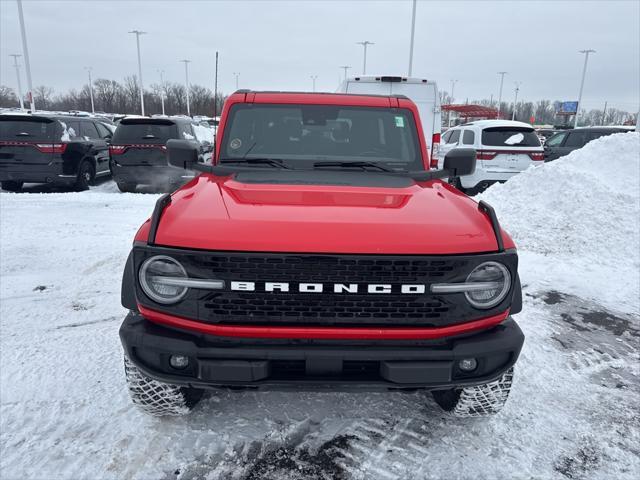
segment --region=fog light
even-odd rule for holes
[[[458,365],[460,369],[461,370],[465,372],[470,372],[476,369],[477,365],[477,360],[474,358],[468,358],[460,360]]]
[[[171,355],[169,360],[171,367],[172,367],[176,369],[182,369],[186,368],[189,364],[189,357],[181,355]]]

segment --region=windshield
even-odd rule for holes
[[[392,171],[424,170],[418,144],[416,129],[412,114],[409,110],[403,109],[318,105],[237,104],[232,107],[225,130],[221,153],[221,162],[257,159],[279,160],[290,168],[311,168],[325,162],[336,162],[343,164],[349,162],[374,163]],[[345,165],[326,165],[332,167]]]
[[[7,141],[53,141],[56,130],[56,122],[48,119],[24,118],[25,119],[5,118],[0,117],[0,140]],[[59,138],[54,140],[60,140]]]
[[[168,139],[174,138],[178,138],[175,124],[171,123],[153,123],[151,122],[129,123],[120,122],[114,134],[112,142],[116,144],[165,144]]]

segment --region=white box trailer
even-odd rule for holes
[[[370,94],[381,95],[404,95],[413,101],[418,107],[425,138],[430,155],[432,168],[437,168],[441,131],[441,115],[440,102],[436,82],[421,78],[381,75],[364,75],[346,78],[338,88],[338,93]]]

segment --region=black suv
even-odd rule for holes
[[[25,182],[35,183],[59,184],[73,187],[78,190],[86,190],[96,177],[110,174],[108,146],[112,136],[112,132],[105,123],[96,118],[59,115],[49,115],[44,113],[31,115],[27,114],[10,114],[0,115],[0,178],[2,189],[9,191],[20,191]]]
[[[135,117],[121,119],[116,129],[110,149],[111,160],[110,164],[113,177],[121,192],[133,192],[139,184],[151,185],[155,187],[172,190],[184,183],[185,171],[169,165],[166,152],[166,142],[170,139],[178,139],[191,141],[197,146],[199,153],[199,162],[204,163],[210,158],[213,146],[210,142],[198,140],[195,130],[202,127],[194,124],[190,118],[186,117],[157,118]]]
[[[633,127],[610,127],[603,126],[599,127],[586,127],[563,131],[559,132],[548,138],[544,144],[544,161],[548,162],[564,156],[577,149],[581,148],[591,141],[601,137],[617,133],[623,133],[633,131]]]

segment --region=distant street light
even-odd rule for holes
[[[23,98],[21,82],[19,66],[17,58],[23,56],[19,54],[10,54],[14,59],[14,66],[16,70],[17,82],[17,89],[19,100],[21,110],[24,110],[24,100]]]
[[[188,65],[190,62],[190,60],[184,59],[179,62],[183,62],[185,66],[185,74],[186,92],[187,114],[189,116],[191,116],[190,109],[190,99],[189,86]]]
[[[138,77],[140,94],[141,108],[141,113],[144,117],[145,114],[144,103],[144,98],[142,74],[141,62],[140,45],[139,39],[141,35],[148,33],[138,30],[134,30],[127,33],[135,34],[136,36],[137,53],[138,65]]]
[[[163,78],[164,70],[158,70],[158,72],[160,76],[160,90],[161,104],[162,114],[164,117],[165,113],[164,94],[164,80]]]
[[[361,42],[355,42],[363,46],[363,75],[367,74],[366,73],[367,57],[367,49],[368,45],[374,45],[375,43],[368,41],[365,41]]]
[[[89,86],[91,103],[91,110],[93,114],[95,114],[94,99],[93,90],[92,79],[91,75],[92,67],[85,67],[88,73],[89,82]]]
[[[239,79],[240,73],[238,72],[233,72],[233,74],[235,77],[235,85],[237,91],[239,88]]]
[[[19,19],[23,49],[23,53],[25,62],[25,68],[27,80],[27,86],[28,88],[27,97],[30,103],[30,108],[32,112],[35,112],[35,103],[33,93],[33,88],[31,74],[30,64],[24,19],[22,5],[22,0],[17,0]]]
[[[501,113],[501,104],[503,87],[504,76],[509,72],[503,71],[499,72],[497,72],[500,76],[500,82],[498,104],[498,108],[497,117],[499,120]]]
[[[458,80],[456,79],[451,79],[451,99],[450,101],[452,105],[454,102],[454,92],[455,84],[456,84]],[[447,113],[447,126],[451,126],[451,112],[450,109]]]
[[[523,82],[515,82],[515,94],[514,105],[512,115],[512,121],[516,120],[515,119],[517,107],[517,102],[519,90],[522,83]]]
[[[351,68],[351,66],[345,66],[347,65],[338,67],[344,70],[344,80],[348,79],[347,78],[347,70]]]
[[[313,85],[313,92],[316,92],[316,80],[318,76],[317,75],[313,75],[309,77],[312,79]]]
[[[417,0],[413,0],[412,13],[411,31],[410,38],[409,64],[408,71],[408,76],[411,77],[412,73],[413,58],[414,44],[415,28],[416,10]]]
[[[577,109],[576,114],[574,118],[574,129],[577,125],[578,119],[580,115],[580,110],[582,106],[581,103],[586,73],[588,60],[590,53],[595,53],[596,51],[592,49],[588,49],[586,50],[582,50],[579,52],[585,54],[584,66],[583,67],[581,82],[580,86]]]

